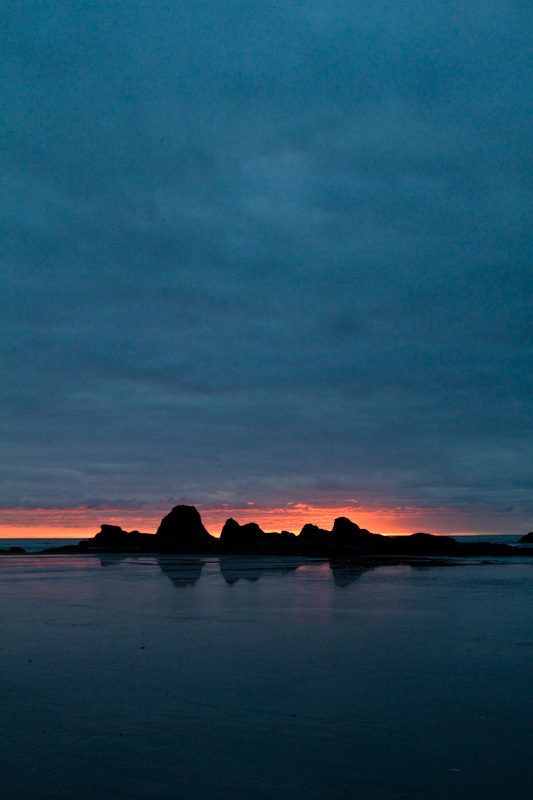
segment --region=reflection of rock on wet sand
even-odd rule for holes
[[[391,558],[368,561],[364,563],[354,560],[338,560],[330,559],[329,563],[335,584],[340,587],[345,587],[357,580],[365,573],[380,569],[388,570],[402,568],[417,571],[428,571],[437,568],[455,566],[461,562],[441,559],[435,560],[420,558]]]
[[[365,573],[379,569],[403,566],[416,570],[427,570],[437,567],[456,565],[458,561],[438,560],[420,558],[352,559],[310,559],[306,557],[288,556],[289,557],[221,554],[218,559],[221,574],[227,584],[231,586],[241,580],[256,584],[264,574],[286,574],[294,573],[301,567],[328,563],[335,585],[341,588],[349,586],[360,578]],[[177,588],[190,587],[197,583],[201,577],[203,567],[207,563],[207,559],[199,556],[160,554],[154,556],[162,573],[168,577]],[[115,567],[125,561],[136,561],[144,557],[140,554],[107,553],[98,557],[102,568]]]
[[[200,578],[203,567],[206,562],[202,559],[189,559],[171,560],[167,558],[158,558],[157,560],[161,570],[172,582],[177,588],[181,588],[194,585]]]
[[[295,572],[305,561],[297,559],[286,561],[280,558],[272,559],[257,557],[252,558],[235,556],[230,555],[226,556],[220,555],[218,559],[221,573],[227,584],[234,585],[238,580],[242,579],[251,582],[256,582],[265,572],[272,573],[286,573]]]
[[[362,576],[366,572],[376,569],[376,565],[366,566],[352,562],[346,561],[340,561],[330,560],[329,564],[332,572],[335,584],[340,587],[346,587]]]
[[[335,584],[340,587],[345,587],[349,585],[360,578],[363,574],[377,570],[386,570],[395,569],[402,567],[424,569],[428,569],[440,565],[433,563],[426,563],[420,566],[404,560],[399,560],[388,559],[387,561],[379,560],[381,561],[370,563],[362,563],[359,561],[330,560],[329,564]]]

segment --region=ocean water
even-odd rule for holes
[[[458,566],[358,566],[313,560],[197,557],[31,556],[0,558],[0,693],[3,735],[0,740],[0,771],[3,796],[10,800],[115,800],[122,797],[132,800],[309,800],[529,800],[533,783],[533,693],[530,686],[533,652],[533,560],[462,564]]]
[[[84,539],[58,537],[48,538],[40,538],[23,537],[19,538],[0,538],[0,549],[7,549],[13,546],[22,547],[28,553],[35,553],[51,547],[57,547],[65,545],[77,544]]]

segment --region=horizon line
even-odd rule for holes
[[[361,527],[386,536],[401,536],[424,531],[438,536],[501,535],[524,535],[523,526],[488,526],[478,521],[473,525],[463,524],[470,515],[468,511],[445,507],[357,505],[319,505],[308,503],[291,503],[284,506],[262,506],[248,501],[245,507],[226,504],[204,508],[205,503],[170,503],[174,505],[193,505],[200,513],[204,527],[217,539],[226,520],[233,517],[241,524],[256,522],[266,532],[288,530],[298,535],[304,525],[310,523],[330,531],[336,518],[345,516]],[[155,533],[162,519],[171,509],[161,510],[162,503],[150,509],[112,507],[98,508],[82,505],[64,508],[55,507],[26,509],[18,507],[0,509],[0,539],[17,538],[90,538],[97,534],[102,524],[118,525],[125,530],[137,530],[148,533]]]

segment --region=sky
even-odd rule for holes
[[[71,536],[107,521],[151,531],[175,503],[196,504],[210,532],[217,533],[226,516],[295,531],[307,520],[328,526],[340,513],[379,532],[475,532],[524,533],[533,528],[531,155],[533,6],[521,0],[409,0],[390,2],[110,0],[6,0],[3,31],[2,348],[2,440],[0,535],[37,530]]]

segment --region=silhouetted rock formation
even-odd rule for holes
[[[241,525],[231,517],[225,523],[221,532],[220,538],[220,542],[224,549],[231,549],[254,546],[260,541],[265,540],[265,535],[257,523],[249,523]]]
[[[281,541],[288,542],[294,542],[297,536],[293,533],[288,531],[282,530],[280,534],[279,535]]]
[[[318,543],[324,544],[325,543],[329,543],[331,533],[328,531],[308,522],[303,527],[298,536],[299,542],[303,542],[315,544]]]
[[[124,531],[120,526],[106,524],[102,524],[100,532],[94,536],[94,541],[109,543],[120,540],[128,536],[128,532]]]
[[[326,549],[330,552],[338,552],[342,550],[349,549],[351,553],[379,550],[385,546],[387,539],[379,534],[374,534],[365,529],[361,529],[357,524],[345,517],[336,518],[331,532],[308,523],[302,529],[297,539],[305,548],[306,552],[320,552]]]
[[[196,554],[221,553],[262,556],[300,556],[341,560],[372,557],[389,560],[398,557],[447,557],[453,559],[461,557],[482,557],[531,556],[531,550],[510,545],[487,542],[461,543],[449,536],[437,536],[421,532],[406,536],[384,536],[361,528],[346,517],[336,518],[331,532],[309,523],[304,525],[298,537],[286,530],[280,533],[263,531],[257,523],[240,524],[233,519],[227,519],[219,539],[211,536],[202,523],[199,512],[194,506],[179,505],[163,518],[156,534],[147,534],[136,531],[126,532],[119,526],[103,524],[100,532],[91,540],[42,551],[49,553],[159,553]],[[521,544],[533,543],[533,531],[520,539]]]
[[[174,552],[211,552],[217,547],[218,543],[215,537],[210,535],[202,523],[200,514],[194,506],[179,505],[174,507],[170,513],[163,518],[155,535],[155,542],[157,549],[170,550]]]
[[[95,546],[113,552],[113,551],[120,552],[126,550],[129,552],[135,552],[142,551],[150,542],[153,537],[149,534],[140,533],[136,530],[129,532],[124,530],[119,526],[102,524],[100,532],[91,540],[91,546]]]
[[[345,547],[370,548],[382,548],[387,540],[383,535],[370,533],[367,529],[362,529],[355,523],[345,517],[340,517],[335,519],[331,534],[332,542],[337,546]]]
[[[241,525],[230,517],[225,523],[220,536],[220,544],[223,552],[258,552],[269,554],[290,552],[290,545],[295,542],[296,536],[288,531],[276,532],[264,532],[257,523],[249,523]]]
[[[388,552],[395,554],[424,555],[456,555],[460,550],[462,545],[452,538],[447,536],[437,536],[426,533],[419,532],[408,536],[386,537],[386,548]]]
[[[501,557],[529,555],[526,548],[518,548],[511,545],[491,542],[459,542],[451,537],[445,536],[438,536],[425,533],[416,533],[409,536],[388,537],[387,552],[396,555],[451,557]]]

